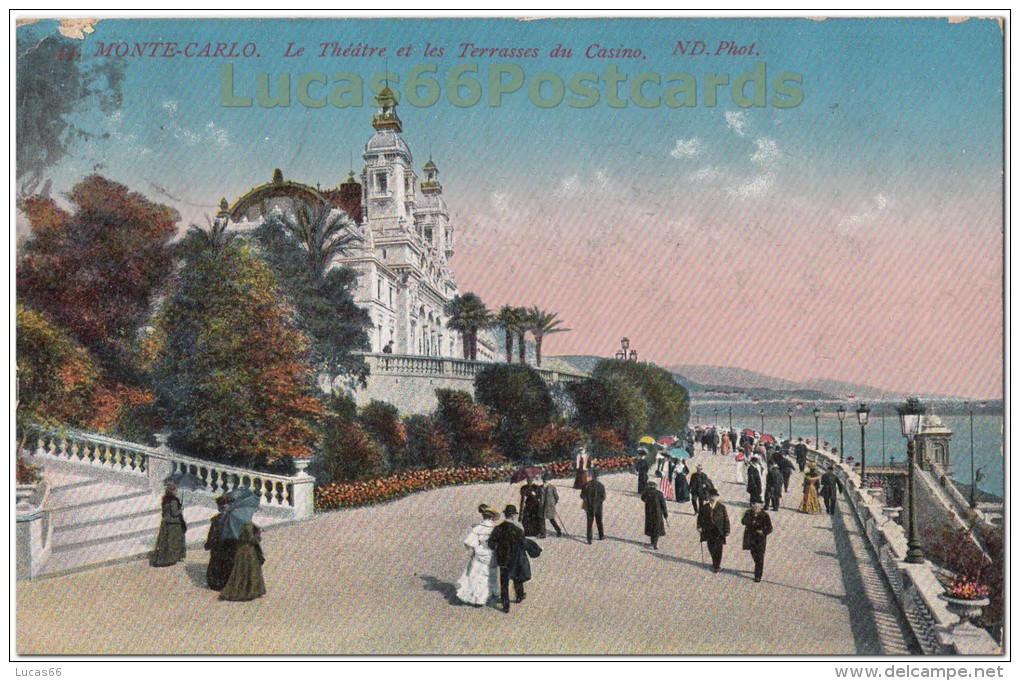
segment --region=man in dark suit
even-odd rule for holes
[[[506,506],[503,514],[505,520],[494,528],[487,542],[489,547],[495,552],[497,565],[499,566],[499,577],[503,610],[507,614],[510,610],[509,584],[511,573],[512,559],[514,555],[515,546],[525,541],[525,536],[522,529],[515,524],[517,513],[516,507],[512,504]],[[519,603],[525,598],[524,587],[524,582],[514,579],[514,589],[516,598]]]
[[[747,479],[746,490],[750,498],[750,503],[762,503],[763,483],[760,470],[758,466],[759,457],[751,457],[751,464],[747,469]]]
[[[784,489],[784,478],[782,472],[776,463],[772,462],[769,466],[766,476],[764,501],[766,509],[771,505],[772,511],[777,511]]]
[[[808,446],[804,443],[803,438],[798,438],[798,441],[794,449],[797,463],[799,470],[803,473],[806,466],[808,455]]]
[[[828,514],[834,514],[836,510],[838,495],[842,494],[844,490],[843,484],[838,478],[830,465],[821,478],[820,483],[820,496],[822,496]]]
[[[760,503],[755,502],[743,516],[742,523],[745,528],[742,548],[750,551],[754,564],[754,582],[760,582],[762,578],[764,561],[767,543],[767,537],[773,530],[770,518],[767,512],[763,510]]]
[[[582,507],[586,514],[587,543],[591,545],[593,536],[593,521],[597,526],[599,539],[604,540],[603,513],[603,504],[606,497],[605,487],[598,479],[598,470],[592,469],[589,481],[581,491]]]
[[[697,526],[701,536],[701,541],[706,543],[713,563],[712,570],[715,574],[720,571],[723,554],[723,548],[726,542],[726,538],[730,532],[730,524],[726,507],[719,500],[719,493],[713,489],[710,494],[709,502],[702,505],[698,513]]]
[[[706,503],[709,498],[710,493],[714,490],[714,486],[703,470],[703,466],[699,464],[695,473],[690,477],[689,485],[691,500],[695,514],[699,514],[699,509]]]

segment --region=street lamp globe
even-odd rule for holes
[[[621,340],[621,346],[625,352],[627,349],[628,351],[630,343],[629,338],[625,337],[624,336]]]
[[[859,423],[862,427],[868,425],[868,421],[870,412],[870,408],[862,402],[856,411]]]
[[[841,404],[836,410],[837,417],[841,423],[844,421],[846,414],[846,409]]]

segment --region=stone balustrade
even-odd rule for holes
[[[53,529],[47,504],[49,493],[49,484],[44,481],[37,484],[17,486],[16,525],[16,553],[17,557],[16,576],[18,580],[29,580],[35,578],[42,571],[52,551],[52,535]]]
[[[850,465],[838,463],[838,459],[827,452],[813,450],[815,459],[820,462],[830,463],[845,486],[845,497],[865,530],[865,535],[916,639],[923,652],[932,655],[991,655],[1000,653],[996,642],[986,631],[976,628],[964,619],[951,612],[943,596],[944,589],[938,580],[932,563],[910,564],[905,561],[908,548],[908,540],[905,528],[896,521],[890,512],[900,509],[887,509],[875,495],[879,490],[875,488],[862,488],[859,473]],[[923,475],[923,471],[917,470],[914,474]]]
[[[35,457],[64,461],[146,479],[153,492],[161,491],[167,477],[179,472],[190,473],[197,493],[213,496],[245,487],[259,495],[263,508],[292,514],[295,519],[309,519],[314,513],[314,478],[303,471],[308,461],[298,462],[298,473],[293,476],[271,474],[203,460],[177,453],[162,442],[156,448],[73,429],[53,429],[28,426],[22,435],[26,450]]]
[[[444,376],[473,379],[483,369],[501,364],[496,362],[487,362],[445,357],[433,357],[417,355],[402,355],[383,353],[364,353],[364,357],[370,368],[370,375],[391,374],[410,376]],[[567,382],[585,379],[585,373],[565,371],[532,366],[546,381],[555,382],[562,381]]]

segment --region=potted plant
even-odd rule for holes
[[[959,616],[961,624],[980,616],[983,610],[991,602],[988,598],[989,590],[988,586],[981,584],[975,579],[965,576],[960,576],[955,579],[947,586],[942,598],[946,601],[951,612]]]

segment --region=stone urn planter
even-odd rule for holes
[[[944,593],[940,597],[947,602],[947,608],[951,612],[959,617],[959,624],[963,624],[968,623],[972,620],[980,617],[983,611],[990,603],[990,599],[986,598],[976,599],[967,599],[957,598]]]

